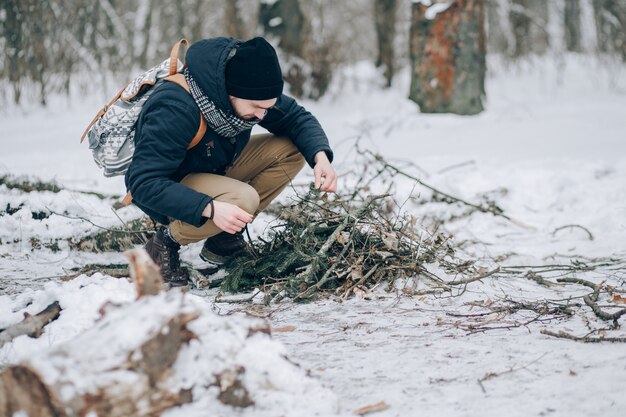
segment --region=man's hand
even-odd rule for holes
[[[221,201],[213,200],[213,210],[215,210],[212,221],[222,230],[231,234],[239,232],[249,223],[253,220],[253,215],[233,204]],[[211,204],[208,204],[202,214],[205,217],[211,217]]]
[[[337,176],[325,152],[321,151],[315,154],[314,159],[315,164],[314,169],[314,187],[325,192],[336,192],[337,186]]]

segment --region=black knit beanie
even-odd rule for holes
[[[275,50],[266,40],[260,37],[256,37],[241,44],[237,49],[235,54],[227,63],[225,72],[226,88],[229,95],[239,98],[251,100],[266,100],[279,97],[282,93],[284,83],[280,66]]]

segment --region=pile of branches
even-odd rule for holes
[[[457,259],[448,236],[443,233],[431,233],[421,228],[414,217],[401,213],[400,207],[388,193],[360,197],[366,192],[360,186],[349,194],[326,195],[312,189],[304,195],[299,196],[294,204],[273,206],[272,210],[277,216],[279,223],[273,226],[268,239],[259,238],[246,250],[231,258],[224,267],[229,272],[221,286],[224,291],[239,292],[259,288],[270,301],[286,297],[302,301],[317,297],[320,293],[333,294],[345,298],[358,292],[368,292],[382,283],[392,288],[396,279],[412,277],[415,284],[420,276],[438,283],[444,282],[428,270],[429,265],[453,274],[471,274],[475,272],[473,263]]]

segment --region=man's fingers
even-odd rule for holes
[[[240,220],[246,223],[248,223],[252,221],[253,217],[253,215],[241,209],[235,213],[235,215],[236,219]]]
[[[336,183],[337,179],[335,174],[334,176],[334,173],[328,173],[325,179],[324,183],[321,188],[322,191],[329,191],[334,192],[336,188]]]
[[[317,171],[318,172],[314,172],[314,186],[316,189],[320,189],[321,183],[321,172]]]
[[[327,192],[336,192],[337,178],[335,177],[331,179],[330,177],[331,176],[327,177],[325,183],[322,185],[321,190]]]
[[[340,178],[337,178],[337,175],[333,175],[333,179],[330,192],[331,190],[334,194],[334,192],[337,191],[337,180]]]

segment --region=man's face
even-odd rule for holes
[[[276,98],[265,100],[250,100],[229,96],[229,98],[237,116],[243,119],[252,121],[253,120],[262,120],[266,115],[268,110],[276,104],[277,100]]]

